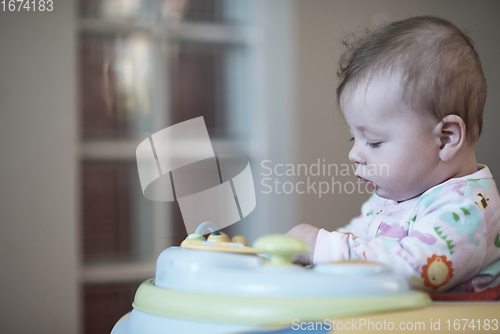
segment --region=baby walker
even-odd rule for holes
[[[245,237],[236,236],[231,239],[210,222],[206,222],[201,225],[178,246],[168,248],[161,253],[157,261],[155,277],[147,280],[140,285],[136,293],[132,311],[121,318],[113,328],[111,334],[162,334],[291,333],[327,333],[332,331],[325,329],[309,331],[300,328],[299,323],[378,312],[423,307],[430,303],[430,298],[423,292],[411,291],[407,282],[404,278],[394,274],[388,267],[381,264],[363,261],[339,262],[316,265],[311,268],[292,264],[291,259],[293,255],[307,252],[307,245],[299,239],[283,235],[268,235],[257,239],[252,247],[248,247]],[[206,239],[202,236],[207,230],[212,234]]]

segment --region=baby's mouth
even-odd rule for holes
[[[363,178],[359,176],[357,176],[361,179],[362,179],[366,187],[370,189],[371,188],[375,188],[376,185],[371,181]]]

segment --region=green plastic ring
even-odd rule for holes
[[[289,324],[295,319],[302,321],[319,321],[336,317],[351,316],[376,312],[424,307],[431,303],[429,296],[423,292],[413,291],[401,295],[362,297],[334,298],[259,297],[219,295],[172,290],[158,287],[154,283],[154,278],[142,282],[136,293],[133,307],[138,310],[147,313],[176,318],[204,321],[269,325]]]

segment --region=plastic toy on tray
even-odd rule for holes
[[[292,321],[313,321],[385,311],[426,307],[430,302],[428,295],[422,292],[412,291],[405,279],[395,274],[387,267],[378,263],[359,261],[328,263],[308,268],[291,264],[293,255],[307,252],[307,245],[299,239],[283,235],[267,235],[256,240],[252,247],[248,247],[245,237],[237,236],[231,239],[211,223],[207,222],[200,225],[196,231],[182,242],[180,246],[167,248],[158,257],[155,278],[148,279],[139,286],[133,304],[133,310],[120,319],[112,330],[111,334],[187,334],[195,333],[214,334],[237,333],[325,333],[329,331],[303,331],[292,328]],[[205,241],[204,232],[210,230],[211,234]]]

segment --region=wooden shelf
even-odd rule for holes
[[[80,143],[80,158],[84,160],[103,160],[110,161],[123,160],[135,160],[135,153],[137,147],[142,140],[140,139],[125,139],[121,140],[94,140],[84,141]]]
[[[136,262],[113,262],[89,264],[83,265],[80,277],[82,283],[87,284],[106,283],[127,282],[145,280],[155,276],[156,263],[154,261],[146,262]]]
[[[103,35],[113,35],[128,34],[133,32],[142,31],[152,34],[159,37],[164,37],[173,40],[192,42],[196,42],[226,44],[248,44],[256,41],[256,34],[255,29],[249,27],[223,24],[195,23],[150,23],[146,22],[122,23],[109,22],[96,19],[81,19],[77,21],[77,31]]]
[[[83,160],[100,160],[104,161],[129,160],[135,160],[136,148],[143,139],[131,139],[113,140],[88,140],[80,143],[80,158]],[[231,153],[246,154],[245,142],[237,142],[229,140],[218,140],[216,139],[211,141],[215,154],[224,153]],[[172,149],[177,156],[185,156],[189,152],[194,152],[188,148],[197,146],[192,143],[183,143],[177,142],[172,147]],[[194,153],[190,153],[191,157]]]

